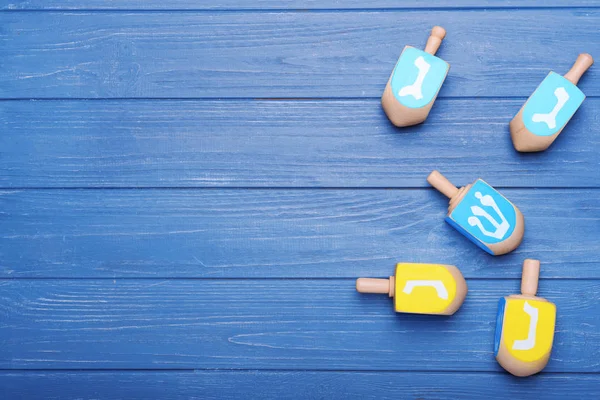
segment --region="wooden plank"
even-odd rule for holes
[[[597,33],[600,9],[579,9],[418,11],[332,12],[289,13],[279,12],[204,12],[134,13],[5,12],[0,15],[0,39],[3,44],[0,74],[0,98],[113,98],[286,97],[379,97],[401,50],[406,43],[422,47],[432,26],[438,24],[448,29],[448,37],[438,54],[452,66],[440,97],[529,96],[550,70],[565,73],[581,51],[600,54],[600,37]],[[596,67],[579,83],[588,96],[600,96],[600,81]],[[559,26],[561,35],[554,35]]]
[[[588,398],[598,398],[600,394],[600,376],[593,374],[542,374],[518,381],[506,373],[486,373],[360,372],[251,371],[212,371],[132,372],[122,371],[92,372],[74,371],[62,372],[43,371],[39,372],[0,372],[0,385],[6,398],[36,400],[91,399],[110,399],[145,400],[153,398],[160,399],[260,399],[267,400],[296,399],[301,392],[305,397],[335,400],[345,400],[353,398],[371,399],[394,398],[421,398],[445,400],[464,399],[482,399],[497,400],[527,398],[546,399],[571,398],[575,395]]]
[[[378,100],[302,101],[32,101],[0,101],[0,186],[7,187],[289,187],[428,187],[425,178],[436,167],[461,185],[481,176],[496,186],[525,187],[600,187],[600,142],[594,124],[600,117],[600,99],[588,99],[550,150],[535,154],[520,154],[514,150],[508,131],[508,123],[521,106],[522,100],[439,100],[425,125],[399,130],[391,125],[382,111]]]
[[[542,277],[547,278],[600,278],[599,208],[600,190],[503,190],[504,194],[518,206],[526,217],[526,232],[524,242],[514,253],[500,257],[490,257],[443,221],[447,208],[447,199],[432,190],[89,190],[0,191],[0,206],[3,229],[0,235],[0,277],[11,278],[173,277],[186,278],[210,277],[225,278],[279,278],[389,276],[397,262],[433,262],[457,265],[467,278],[519,278],[523,258],[541,258],[543,262]]]
[[[460,311],[452,317],[423,316],[393,313],[391,299],[383,295],[361,295],[355,291],[354,280],[79,280],[5,280],[0,285],[0,309],[2,313],[0,328],[0,368],[7,369],[161,369],[193,368],[260,369],[371,370],[404,371],[420,370],[447,371],[501,371],[493,356],[493,341],[498,298],[518,291],[520,284],[518,280],[469,280],[469,294]],[[568,280],[541,280],[539,294],[555,302],[558,310],[554,348],[547,372],[600,372],[600,339],[597,333],[600,316],[596,311],[600,295],[600,281]]]
[[[289,0],[285,2],[273,0],[257,0],[250,2],[235,0],[217,0],[199,2],[195,0],[172,0],[168,2],[161,2],[157,0],[84,0],[1,0],[0,5],[0,10],[149,10],[289,10],[293,11],[343,9],[379,9],[383,8],[392,9],[409,8],[414,9],[451,8],[484,8],[488,9],[501,8],[538,8],[589,7],[598,6],[598,2],[594,0],[557,0],[548,4],[537,1],[517,0],[464,0],[449,2],[442,0],[432,0],[425,2],[414,0],[379,0],[366,2],[357,0]]]

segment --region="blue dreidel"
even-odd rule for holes
[[[524,218],[519,209],[492,187],[479,178],[473,183],[459,189],[437,171],[433,171],[426,180],[439,191],[450,199],[446,221],[461,233],[482,249],[492,255],[501,255],[511,252],[519,246],[524,234]]]
[[[570,71],[562,77],[554,72],[549,73],[510,123],[510,132],[515,149],[521,152],[533,152],[542,151],[548,148],[558,136],[585,99],[585,95],[576,85],[583,74],[593,63],[593,58],[588,54],[580,54]]]
[[[435,55],[446,33],[443,27],[435,26],[432,30],[424,51],[415,48],[410,46],[406,46],[400,56],[388,82],[381,100],[384,111],[390,120],[395,126],[402,127],[413,125],[423,122],[427,117],[449,70],[449,64]]]
[[[524,261],[520,295],[510,295],[499,300],[494,347],[495,356],[499,364],[506,370],[516,376],[528,376],[540,372],[548,363],[551,353],[555,329],[556,311],[556,306],[545,299],[536,296],[540,266],[539,260],[528,259]]]

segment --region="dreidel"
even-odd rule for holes
[[[408,46],[404,48],[388,81],[381,100],[384,111],[390,120],[395,126],[402,127],[414,125],[425,121],[449,70],[449,64],[435,55],[446,33],[445,29],[436,25],[432,30],[424,51]]]
[[[456,266],[436,264],[398,263],[395,272],[395,276],[391,276],[387,279],[361,278],[356,280],[356,290],[361,293],[374,293],[387,294],[394,299],[394,308],[396,312],[406,313],[452,315],[459,309],[463,302],[467,293],[467,287],[464,277]]]
[[[523,269],[520,295],[511,295],[500,299],[498,308],[494,348],[495,357],[499,364],[506,370],[516,376],[528,376],[540,372],[548,363],[552,348],[555,328],[556,312],[556,306],[547,300],[536,296],[540,267],[540,260],[526,259],[523,264]]]
[[[509,124],[512,139],[515,149],[521,152],[536,152],[546,150],[555,140],[583,102],[586,96],[577,86],[578,81],[585,72],[593,63],[593,57],[588,54],[580,54],[571,69],[563,76],[551,71],[542,82]]]
[[[492,255],[501,255],[511,252],[519,246],[524,234],[524,219],[520,210],[485,181],[478,179],[473,183],[459,189],[437,171],[433,171],[426,179],[430,184],[450,199],[448,213],[444,220],[482,249]]]

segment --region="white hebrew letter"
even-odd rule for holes
[[[416,287],[433,287],[436,291],[439,298],[446,300],[448,299],[448,293],[446,288],[441,280],[410,280],[406,282],[403,292],[407,294],[411,294],[413,289]]]
[[[470,211],[474,214],[467,219],[470,226],[477,226],[482,233],[486,236],[501,239],[505,236],[509,229],[510,225],[500,210],[492,196],[488,195],[483,196],[480,192],[476,192],[475,196],[483,206],[490,207],[494,210],[500,219],[500,222],[496,221],[493,217],[480,206],[472,206]],[[483,217],[494,226],[495,231],[491,232],[486,230],[478,217]]]
[[[554,129],[556,126],[556,117],[558,113],[564,106],[570,98],[564,87],[558,87],[554,92],[555,97],[557,98],[557,102],[553,109],[550,113],[543,114],[537,113],[532,116],[532,122],[543,122],[547,125],[549,129]]]
[[[536,332],[538,319],[538,309],[531,306],[528,302],[524,302],[524,310],[530,317],[529,331],[527,339],[523,340],[515,340],[513,346],[513,350],[528,350],[532,349],[535,345]]]
[[[424,79],[428,72],[430,68],[430,64],[426,62],[422,56],[418,56],[414,62],[414,64],[419,71],[418,75],[414,83],[410,85],[404,87],[399,90],[398,95],[402,97],[410,95],[419,100],[423,98],[422,91],[422,87]]]

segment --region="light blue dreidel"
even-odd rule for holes
[[[511,252],[519,246],[524,234],[524,218],[519,209],[492,187],[479,178],[473,183],[459,189],[437,171],[433,171],[426,179],[430,184],[450,199],[446,221],[480,248],[492,255],[501,255]]]
[[[510,123],[510,132],[515,149],[521,152],[533,152],[542,151],[548,148],[558,136],[585,99],[585,95],[576,85],[583,74],[593,63],[593,58],[588,54],[580,54],[572,68],[563,77],[553,72],[549,73]]]
[[[388,82],[381,100],[384,111],[390,120],[395,126],[402,127],[414,125],[425,121],[449,70],[449,64],[435,55],[446,33],[443,27],[435,26],[432,30],[424,51],[415,48],[410,46],[406,46],[399,58]]]

